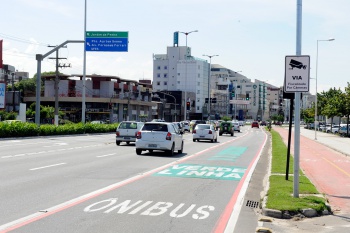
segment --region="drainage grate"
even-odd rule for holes
[[[258,208],[259,206],[259,202],[255,201],[247,200],[246,206],[249,207],[254,208]]]

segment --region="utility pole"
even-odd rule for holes
[[[61,68],[71,67],[70,66],[70,64],[66,65],[66,64],[61,65],[58,61],[61,59],[67,59],[65,58],[59,58],[58,53],[59,55],[59,49],[57,49],[56,52],[56,57],[54,58],[48,58],[51,59],[55,59],[56,61],[56,73],[54,85],[55,93],[55,103],[54,124],[57,126],[59,122],[59,118],[58,116],[59,112],[58,95],[58,89],[59,77],[59,73],[58,69]],[[47,47],[58,47],[56,46],[50,46],[50,45]],[[66,48],[66,46],[63,46],[63,48]]]

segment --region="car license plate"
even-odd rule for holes
[[[157,144],[149,144],[149,147],[154,148],[158,147],[157,146]]]
[[[124,137],[124,139],[130,139],[130,137]]]
[[[226,130],[227,130],[227,127],[223,128]]]
[[[204,138],[206,136],[201,136],[199,137]]]

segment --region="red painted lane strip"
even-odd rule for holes
[[[230,200],[223,213],[220,217],[213,231],[211,232],[220,233],[224,232],[229,220],[232,213],[235,205],[237,201],[238,196],[241,191],[243,185],[249,173],[253,166],[256,161],[260,156],[267,140],[267,136],[265,133],[265,139],[264,143],[263,143],[252,161],[249,165],[244,175],[238,185]]]
[[[173,162],[162,166],[158,168],[151,170],[141,175],[136,176],[109,186],[105,188],[90,193],[79,197],[72,200],[50,208],[45,212],[41,214],[34,214],[15,221],[3,230],[0,231],[0,233],[6,233],[24,226],[31,223],[47,217],[54,214],[74,206],[106,193],[133,182],[137,181],[153,174],[160,171],[173,165],[178,164],[192,158],[200,155],[206,152],[227,144],[238,139],[248,134],[246,133],[241,136],[226,142],[210,148],[204,150],[182,159]],[[1,228],[8,224],[4,224]]]

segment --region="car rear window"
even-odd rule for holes
[[[210,129],[210,125],[197,125],[196,128],[199,129]]]
[[[120,122],[119,129],[137,129],[137,123],[129,122],[122,122],[121,124]]]
[[[226,127],[224,126],[230,126],[230,123],[222,123],[222,126]]]
[[[145,124],[142,129],[144,131],[159,131],[168,132],[168,128],[166,124]]]

